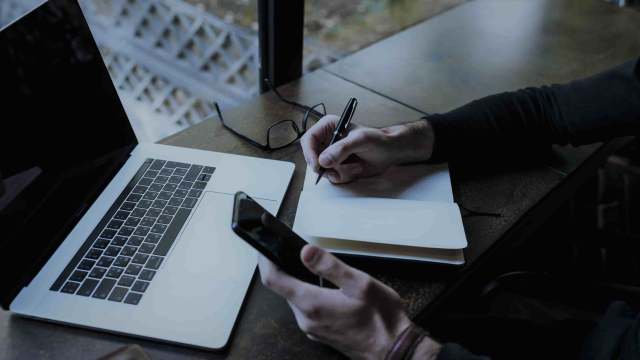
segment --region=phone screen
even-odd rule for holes
[[[273,216],[245,193],[240,192],[235,195],[234,211],[232,225],[234,232],[259,251],[284,271],[304,281],[316,284],[318,278],[305,267],[300,259],[300,252],[307,242],[297,235],[285,224]]]

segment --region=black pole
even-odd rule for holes
[[[269,89],[263,79],[269,78],[276,87],[296,79],[302,75],[303,42],[304,10],[304,0],[258,0],[259,37],[260,47],[260,91],[263,92]]]

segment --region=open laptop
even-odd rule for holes
[[[0,172],[4,180],[4,194],[0,196],[0,300],[3,308],[24,316],[211,349],[223,348],[227,343],[255,270],[257,254],[233,234],[230,227],[234,192],[244,190],[271,212],[277,212],[292,176],[294,165],[289,163],[153,144],[138,144],[80,8],[76,0],[50,0],[22,18],[0,31]]]

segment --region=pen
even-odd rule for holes
[[[328,147],[332,145],[347,135],[350,123],[353,116],[357,107],[358,103],[357,99],[354,98],[350,98],[340,118]],[[315,184],[317,185],[322,177],[326,169],[321,168],[317,179]]]

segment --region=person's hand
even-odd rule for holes
[[[411,324],[401,299],[395,291],[367,274],[349,266],[327,252],[313,245],[308,245],[302,250],[301,257],[304,265],[313,273],[335,284],[339,289],[322,288],[299,280],[279,270],[271,261],[260,255],[259,263],[260,273],[263,284],[287,300],[293,312],[299,327],[310,339],[327,344],[348,356],[357,359],[383,359],[400,333]],[[431,342],[422,342],[420,347],[428,346],[427,350],[432,351],[434,342],[427,338]]]
[[[348,135],[331,146],[327,147],[339,120],[336,115],[327,115],[321,119],[305,133],[301,140],[301,145],[307,164],[318,173],[321,167],[327,169],[325,175],[332,183],[347,183],[359,177],[365,177],[380,174],[394,165],[428,160],[431,156],[434,139],[433,131],[429,123],[424,120],[402,125],[398,125],[380,129],[368,127],[352,123]]]

